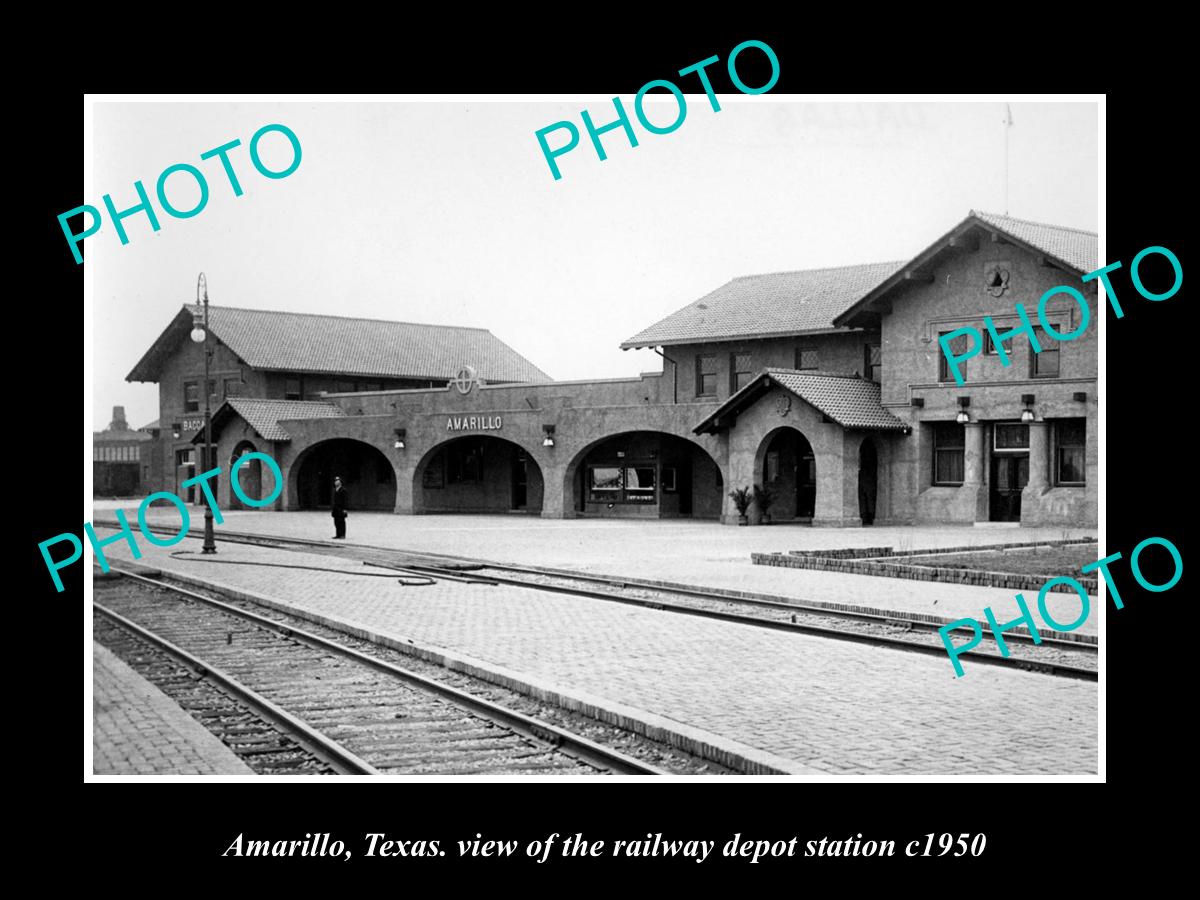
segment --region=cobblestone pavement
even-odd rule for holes
[[[1097,684],[968,664],[966,677],[955,679],[948,659],[697,618],[614,603],[506,587],[441,582],[432,587],[404,588],[390,579],[204,562],[194,541],[184,543],[197,555],[173,559],[168,551],[146,547],[142,562],[349,620],[379,632],[468,655],[571,691],[589,693],[710,731],[833,774],[1084,774],[1097,770]],[[220,548],[220,560],[287,562],[362,571],[361,563],[228,543]],[[109,546],[113,558],[129,558],[123,542]]]
[[[889,545],[901,549],[1015,542],[1096,536],[1096,529],[919,526],[867,528],[816,528],[786,525],[741,528],[690,520],[623,521],[608,519],[557,520],[526,516],[398,516],[385,513],[352,513],[349,522],[349,542],[471,556],[494,561],[546,566],[772,594],[794,598],[931,614],[948,618],[971,617],[982,620],[984,608],[990,606],[1001,623],[1021,615],[1012,590],[752,565],[750,552],[785,552],[789,550]],[[229,529],[321,540],[331,537],[332,522],[327,512],[224,512]],[[1074,594],[1051,593],[1046,600],[1050,614],[1059,622],[1072,622],[1079,616],[1079,601]],[[1091,615],[1078,632],[1096,635],[1106,605],[1093,598]],[[172,535],[178,528],[178,513],[164,514]],[[112,509],[97,505],[97,517],[113,519]],[[1024,593],[1031,609],[1036,609],[1036,591]],[[193,531],[202,526],[198,515],[193,517]]]
[[[252,771],[223,744],[172,700],[102,645],[93,642],[93,769],[95,775],[254,775]]]

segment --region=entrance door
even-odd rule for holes
[[[877,455],[875,446],[871,438],[865,438],[860,446],[859,461],[858,489],[860,516],[863,526],[872,525],[875,517],[877,490]]]
[[[990,495],[990,521],[1020,521],[1022,491],[1028,481],[1029,467],[1029,454],[997,454],[992,457]]]
[[[514,458],[512,470],[512,480],[513,484],[512,497],[512,509],[525,509],[527,505],[528,486],[527,461],[525,455],[521,454]]]

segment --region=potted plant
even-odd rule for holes
[[[763,524],[769,524],[771,520],[769,513],[769,509],[775,498],[770,488],[765,488],[756,484],[753,487],[753,492],[754,500],[761,514]]]
[[[738,512],[739,516],[738,524],[743,526],[748,524],[747,512],[752,499],[751,490],[747,487],[740,487],[729,492],[729,497],[733,502]]]

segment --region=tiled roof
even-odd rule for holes
[[[209,306],[211,332],[250,367],[263,370],[439,380],[452,378],[464,364],[474,367],[482,379],[489,382],[550,382],[548,375],[485,329],[216,306]],[[132,381],[156,381],[165,360],[191,329],[191,306],[185,306],[126,379]]]
[[[770,369],[766,372],[776,383],[800,397],[843,427],[904,431],[909,426],[881,407],[881,389],[878,383],[855,376],[780,369]]]
[[[984,222],[1070,265],[1083,273],[1095,270],[1098,264],[1098,237],[1097,233],[1066,227],[1034,222],[973,210],[972,215]]]
[[[855,375],[785,369],[767,369],[732,396],[694,429],[694,433],[708,433],[727,427],[719,421],[750,406],[774,384],[797,396],[844,428],[905,432],[909,431],[909,426],[881,407],[880,385]]]
[[[141,431],[147,431],[160,428],[160,419],[156,419],[151,422],[143,426],[142,426],[137,430]]]
[[[904,262],[881,263],[746,276],[736,278],[622,343],[622,348],[646,347],[714,340],[791,334],[832,329],[832,319],[900,268]]]
[[[240,415],[263,439],[281,441],[290,440],[290,435],[278,424],[280,420],[327,418],[346,416],[344,410],[335,404],[324,401],[296,401],[241,398],[230,398],[224,402]]]

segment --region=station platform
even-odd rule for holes
[[[255,774],[235,754],[171,699],[101,644],[93,643],[93,775],[202,775],[251,776]]]
[[[186,579],[199,579],[237,595],[364,630],[408,652],[439,659],[462,670],[488,673],[491,679],[573,708],[591,708],[622,724],[667,729],[685,741],[708,743],[777,772],[842,775],[1087,775],[1098,771],[1098,686],[1094,683],[977,665],[957,680],[947,659],[583,598],[505,586],[474,585],[443,581],[427,587],[404,587],[391,579],[358,577],[362,563],[322,555],[235,544],[220,545],[217,557],[201,557],[198,541],[188,540],[170,550],[145,546],[141,563]],[[397,543],[414,546],[417,519],[380,516],[380,528],[389,520]],[[425,532],[426,547],[483,556],[479,549]],[[281,524],[329,526],[301,516],[266,514],[276,534]],[[222,564],[218,561],[288,563],[339,572]],[[352,516],[350,534],[368,543],[368,515]],[[128,547],[122,541],[107,548],[113,561],[130,559]],[[722,546],[709,549],[714,556],[733,552]],[[531,519],[528,530],[546,533]],[[543,561],[563,562],[548,551]]]
[[[752,564],[751,553],[890,545],[899,550],[1097,537],[1096,529],[946,526],[912,526],[853,528],[819,528],[788,524],[742,527],[692,520],[544,519],[535,516],[457,515],[401,516],[385,513],[350,513],[347,543],[465,556],[497,562],[538,566],[750,592],[823,603],[850,604],[877,610],[983,620],[985,607],[991,607],[1000,622],[1020,616],[1014,590]],[[215,527],[217,541],[222,529],[325,541],[333,535],[329,513],[225,511],[225,524]],[[1073,622],[1079,615],[1079,600],[1073,593],[1056,593],[1047,596],[1047,609],[1059,622]],[[1095,636],[1107,608],[1093,597],[1090,616],[1077,632]],[[178,531],[178,513],[154,508],[147,521],[164,523],[164,533]],[[117,502],[95,505],[95,520],[113,520]],[[197,511],[192,518],[192,534],[202,533],[202,515]],[[126,516],[136,529],[136,507],[125,504]],[[1036,609],[1036,594],[1025,593],[1031,607]]]

